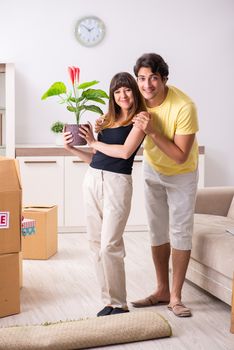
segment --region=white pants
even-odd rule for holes
[[[124,263],[125,251],[123,238],[123,234],[130,211],[132,194],[132,179],[131,175],[126,175],[95,169],[89,167],[84,182],[83,187],[86,211],[87,227],[88,238],[90,243],[90,247],[94,257],[97,276],[101,289],[101,295],[104,305],[111,305],[114,307],[126,307],[126,288]]]
[[[181,250],[190,250],[192,247],[192,238],[194,215],[194,211],[197,187],[198,179],[198,171],[170,176],[167,176],[159,173],[155,170],[144,160],[144,184],[146,208],[147,213],[150,237],[152,246],[158,246],[170,242],[173,248]]]

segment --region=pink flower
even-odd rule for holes
[[[74,67],[74,66],[72,67],[68,67],[68,72],[73,86],[76,81],[77,85],[79,83],[79,79],[80,69],[78,67]]]
[[[96,105],[96,101],[98,103],[105,104],[104,100],[109,98],[105,91],[99,89],[95,89],[92,87],[100,82],[96,80],[79,84],[80,72],[80,68],[71,65],[68,69],[69,76],[72,83],[72,91],[68,91],[66,86],[63,82],[59,81],[52,84],[49,89],[45,92],[41,98],[43,100],[49,97],[54,96],[59,96],[60,100],[60,103],[65,104],[68,111],[75,113],[76,119],[77,124],[79,124],[80,118],[84,112],[89,111],[102,115],[103,113],[100,107]]]
[[[77,82],[78,84],[79,82],[80,69],[78,67],[74,67],[73,65],[73,69],[75,73],[74,72],[75,78],[75,79]]]

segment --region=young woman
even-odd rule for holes
[[[101,295],[104,307],[96,316],[100,316],[128,312],[126,297],[125,272],[124,263],[125,252],[123,234],[130,210],[132,194],[132,167],[135,155],[146,133],[133,125],[132,118],[141,112],[146,113],[146,108],[135,80],[129,73],[122,72],[115,75],[111,80],[109,96],[110,96],[108,112],[103,117],[102,129],[99,133],[96,141],[94,137],[92,127],[84,127],[80,135],[86,139],[91,150],[79,149],[69,146],[72,139],[71,133],[64,132],[64,147],[90,165],[84,180],[83,186],[86,210],[87,230],[91,250],[94,256],[97,277],[101,290]]]

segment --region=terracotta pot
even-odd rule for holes
[[[81,125],[89,126],[89,124],[66,124],[64,128],[64,131],[69,132],[71,132],[73,136],[73,142],[68,145],[74,146],[78,146],[85,145],[87,144],[86,140],[79,136],[79,130]]]

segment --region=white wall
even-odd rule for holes
[[[144,52],[156,52],[162,55],[169,65],[170,69],[169,83],[182,89],[194,99],[198,108],[200,124],[200,131],[198,135],[199,144],[206,146],[206,185],[234,185],[234,161],[232,152],[234,148],[233,94],[234,60],[233,38],[234,34],[234,0],[124,0],[92,0],[88,1],[76,0],[0,0],[0,62],[14,62],[16,66],[16,143],[54,143],[54,137],[50,131],[50,126],[53,120],[74,121],[74,117],[53,99],[45,101],[39,99],[52,82],[60,80],[68,84],[67,66],[72,65],[81,67],[81,81],[96,79],[101,81],[99,88],[108,89],[110,78],[119,71],[131,71],[136,59]],[[91,14],[102,18],[106,24],[107,33],[103,42],[95,48],[86,48],[79,45],[74,36],[75,23],[80,17]],[[96,118],[92,114],[86,118],[92,120]]]

